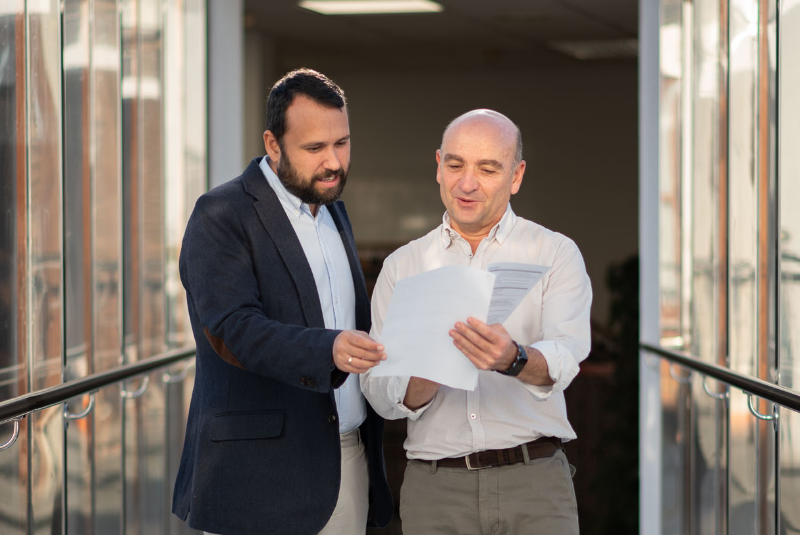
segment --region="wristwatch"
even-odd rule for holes
[[[495,370],[502,374],[510,376],[518,376],[527,363],[528,361],[528,357],[524,347],[515,341],[514,342],[517,347],[517,354],[509,369],[504,371],[500,370]]]

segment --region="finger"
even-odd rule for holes
[[[343,347],[343,354],[349,356],[355,357],[364,360],[374,361],[378,361],[385,360],[386,356],[384,352],[380,351],[371,351],[352,346],[350,347]]]
[[[348,341],[354,346],[373,351],[383,351],[383,345],[371,338],[365,333],[358,331],[351,331],[352,335],[348,337]]]
[[[364,372],[379,364],[380,361],[370,361],[362,359],[355,357],[351,357],[353,362],[348,362],[347,368],[350,373],[354,373],[359,374]]]
[[[500,334],[491,326],[475,318],[471,317],[467,319],[468,325],[478,333],[492,343],[497,343],[500,339]]]
[[[460,322],[456,322],[456,332],[457,332],[467,339],[477,347],[486,352],[490,352],[493,344],[478,332],[470,327],[470,326]]]
[[[480,361],[488,361],[489,355],[484,351],[470,339],[458,331],[451,331],[451,336],[456,344],[456,345],[466,356],[474,358]]]
[[[467,342],[466,344],[458,340],[454,339],[453,341],[455,346],[470,360],[477,369],[481,370],[485,370],[489,369],[489,365],[482,357],[482,355],[473,351],[474,347]]]

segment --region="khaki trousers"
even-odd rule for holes
[[[364,446],[360,439],[360,433],[357,429],[341,435],[342,454],[340,491],[335,509],[330,519],[319,535],[364,535],[366,531],[368,508],[368,492],[369,488],[368,467]]]
[[[341,480],[338,500],[334,511],[328,522],[319,535],[365,535],[368,509],[368,494],[369,484],[367,460],[364,446],[360,439],[360,433],[357,429],[340,435],[342,453],[341,458]],[[207,532],[203,532],[207,535],[213,535]]]
[[[571,476],[571,469],[562,450],[551,457],[534,459],[529,462],[471,471],[464,468],[440,468],[428,463],[412,460],[408,462],[401,491],[400,513],[404,535],[579,535],[577,508]]]

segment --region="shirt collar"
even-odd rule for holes
[[[269,165],[269,156],[265,155],[262,159],[259,165],[270,186],[274,191],[280,202],[292,213],[299,217],[304,212],[311,214],[310,209],[307,204],[301,201],[298,197],[287,190],[281,181]]]
[[[487,237],[489,240],[496,239],[501,245],[513,228],[517,218],[512,209],[509,202],[501,219],[490,231]],[[441,228],[441,238],[443,247],[447,249],[459,234],[451,226],[449,213],[445,211]]]

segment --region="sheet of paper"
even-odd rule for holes
[[[525,296],[542,278],[550,268],[546,266],[520,263],[493,263],[488,266],[488,271],[496,276],[488,314],[487,324],[503,323],[519,305]]]
[[[455,388],[473,391],[477,384],[478,371],[469,359],[457,349],[448,333],[458,321],[464,322],[470,316],[486,321],[495,280],[495,275],[486,271],[460,266],[447,266],[398,281],[388,307],[380,340],[386,349],[387,359],[372,370],[372,376],[413,376],[425,378]]]

